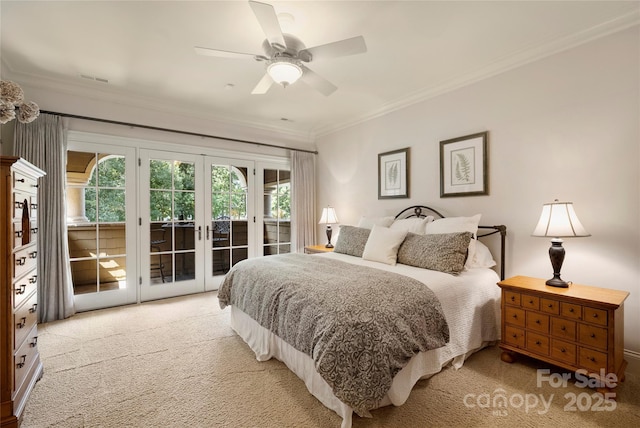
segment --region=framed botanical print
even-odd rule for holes
[[[378,154],[378,199],[405,198],[409,198],[409,148],[405,148],[399,150]]]
[[[449,197],[481,195],[488,195],[488,173],[487,142],[488,132],[482,132],[440,142],[440,197]]]

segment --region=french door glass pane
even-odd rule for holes
[[[212,253],[212,276],[226,274],[233,265],[242,260],[248,258],[248,246],[249,242],[247,205],[248,191],[248,169],[243,167],[237,167],[230,165],[211,165],[211,221],[210,225]]]
[[[291,251],[290,244],[290,224],[291,220],[290,209],[290,172],[286,170],[272,169],[264,169],[264,212],[263,255],[270,255],[288,253]]]
[[[195,164],[191,162],[159,160],[151,159],[149,163],[149,185],[150,189],[149,200],[150,221],[149,225],[150,245],[150,272],[151,284],[170,283],[195,279],[196,270],[195,265]]]
[[[67,178],[68,243],[74,289],[75,294],[95,293],[117,289],[126,288],[127,269],[126,264],[126,171],[125,156],[102,153],[67,151]]]

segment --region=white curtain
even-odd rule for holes
[[[28,124],[16,123],[14,146],[14,155],[25,159],[47,173],[40,179],[38,193],[38,227],[39,231],[38,248],[38,322],[47,322],[70,317],[75,313],[73,295],[73,289],[69,257],[66,218],[66,204],[65,199],[67,142],[61,116],[41,114],[36,120]]]
[[[315,155],[311,153],[296,151],[291,151],[291,214],[293,219],[292,236],[292,243],[297,252],[303,252],[306,245],[312,245],[316,244],[315,235],[316,230],[315,217]]]

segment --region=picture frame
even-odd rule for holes
[[[465,196],[488,195],[488,158],[487,154],[488,132],[486,131],[452,139],[440,141],[440,197],[456,197]]]
[[[378,199],[409,198],[409,147],[397,150],[378,154]]]

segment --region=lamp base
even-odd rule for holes
[[[555,276],[551,279],[547,280],[545,284],[549,286],[564,288],[568,288],[569,287],[569,283],[565,281],[563,281],[559,276]]]
[[[328,224],[327,223],[326,232],[328,242],[325,246],[325,248],[334,248],[334,247],[331,242],[332,230],[331,226]]]

